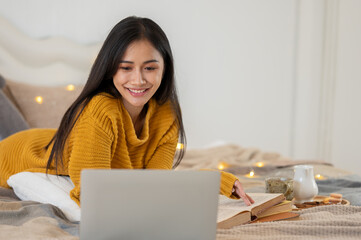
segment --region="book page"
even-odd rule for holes
[[[256,216],[259,218],[261,218],[276,214],[286,212],[293,210],[292,209],[293,202],[285,200],[284,201],[278,204],[267,209],[258,215]]]
[[[230,199],[223,195],[219,195],[218,213],[217,218],[217,222],[221,222],[238,214],[245,211],[251,211],[253,208],[258,206],[282,194],[259,193],[246,193],[256,202],[250,206],[248,206],[244,203],[242,199]]]

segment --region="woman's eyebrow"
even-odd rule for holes
[[[134,62],[130,61],[121,60],[120,63],[127,63],[134,64]]]
[[[158,62],[160,61],[153,59],[151,60],[145,61],[144,63]]]
[[[160,62],[158,60],[152,59],[153,60],[149,60],[144,62],[146,64],[147,63],[156,62]],[[135,63],[131,61],[121,60],[120,63],[126,63],[133,64]]]

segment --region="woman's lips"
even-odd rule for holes
[[[144,89],[135,89],[127,88],[127,89],[131,95],[137,97],[145,95],[148,90],[148,88]]]

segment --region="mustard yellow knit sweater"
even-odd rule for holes
[[[58,175],[69,175],[75,186],[70,193],[71,198],[80,205],[80,174],[82,169],[91,168],[98,168],[109,169],[113,168],[132,169],[171,169],[178,138],[178,128],[169,103],[159,106],[154,99],[150,99],[144,125],[139,138],[137,136],[130,116],[124,107],[121,100],[112,97],[106,94],[99,94],[92,99],[83,111],[69,137],[63,155],[64,168],[58,168]],[[31,129],[14,134],[0,142],[0,186],[8,188],[7,179],[12,175],[24,171],[45,173],[47,161],[51,152],[52,144],[46,151],[44,148],[55,134],[56,129]],[[233,198],[232,190],[236,177],[229,173],[222,172],[220,193]],[[55,174],[55,170],[49,170],[49,174]]]

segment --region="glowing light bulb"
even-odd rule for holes
[[[177,143],[177,147],[175,147],[179,150],[183,149],[184,147],[185,146],[181,143]]]
[[[325,179],[325,177],[320,174],[316,174],[315,177],[316,179],[321,180]]]
[[[223,170],[225,167],[223,163],[222,162],[218,164],[218,168],[219,170]]]
[[[43,102],[43,98],[41,96],[37,96],[36,98],[35,96],[35,100],[38,104],[42,104]]]
[[[264,165],[264,163],[262,162],[257,162],[256,165],[258,167],[263,167]]]
[[[67,84],[66,90],[71,91],[75,90],[75,86],[71,84],[69,84],[68,86]]]
[[[248,178],[252,178],[256,175],[255,174],[254,170],[252,170],[249,172],[250,173],[245,176]]]
[[[230,165],[228,163],[224,162],[219,162],[218,166],[216,167],[220,170],[224,170],[224,169],[229,167]]]

